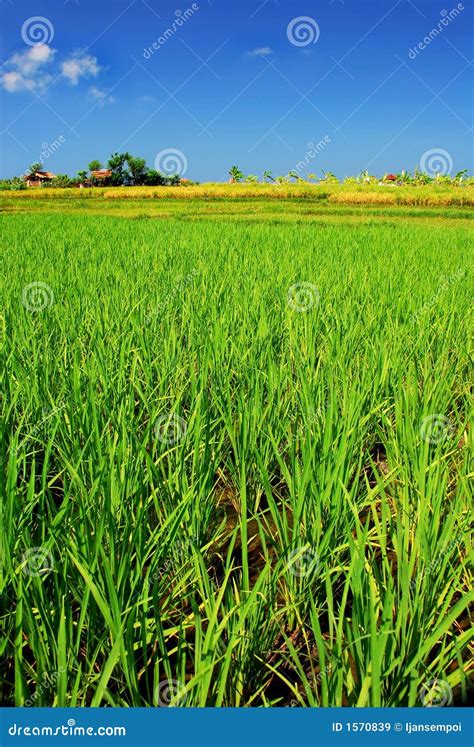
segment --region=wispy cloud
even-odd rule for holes
[[[272,48],[268,46],[263,46],[265,47],[259,47],[252,50],[247,53],[247,56],[252,57],[266,57],[272,54],[273,54],[273,52]]]
[[[46,44],[41,44],[32,47],[22,52],[14,53],[6,62],[7,71],[2,74],[0,78],[0,83],[6,91],[11,92],[42,89],[49,83],[52,78],[50,74],[45,71],[45,66],[53,61],[56,50],[53,49]]]
[[[89,90],[89,95],[94,99],[102,106],[106,104],[110,104],[115,103],[116,100],[115,97],[107,95],[107,92],[104,91],[93,85]]]
[[[79,51],[75,53],[72,57],[61,64],[61,71],[63,76],[68,80],[71,85],[77,85],[81,77],[96,77],[101,69],[97,61],[97,58],[83,53]]]

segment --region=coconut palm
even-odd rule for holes
[[[273,176],[271,171],[267,170],[266,169],[263,173],[263,182],[270,181],[274,182],[275,180]]]

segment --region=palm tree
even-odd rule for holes
[[[258,181],[258,176],[251,174],[250,174],[246,176],[245,181],[248,183],[257,183]]]
[[[317,178],[315,173],[309,173],[307,176],[308,180],[316,180],[316,178]]]
[[[236,183],[240,181],[244,178],[244,175],[242,171],[236,166],[232,166],[228,173],[230,174],[231,180],[230,178],[231,183]]]
[[[79,171],[77,175],[80,183],[82,184],[87,181],[88,173],[89,172],[82,170],[84,171]]]
[[[273,182],[275,181],[271,171],[267,170],[266,169],[263,173],[263,182],[269,180]]]

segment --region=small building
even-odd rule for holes
[[[112,175],[112,170],[108,169],[97,169],[99,170],[95,170],[91,171],[91,178],[96,180],[98,181],[102,181],[106,179],[109,179]]]
[[[44,183],[52,181],[56,176],[51,172],[43,171],[37,171],[32,173],[31,173],[24,176],[24,179],[28,187],[33,187],[42,186]]]

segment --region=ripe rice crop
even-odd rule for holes
[[[464,224],[426,217],[424,223],[381,216],[374,222],[313,222],[233,221],[217,214],[213,220],[150,219],[42,212],[0,215],[2,226],[1,424],[3,607],[2,667],[4,703],[18,705],[107,706],[392,706],[424,704],[433,682],[443,682],[455,704],[467,701],[471,666],[469,534],[472,433],[468,320],[472,289],[472,234]]]

